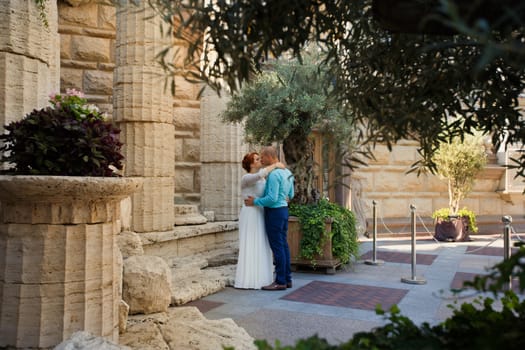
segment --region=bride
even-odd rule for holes
[[[239,219],[239,253],[236,271],[234,287],[244,289],[258,289],[273,282],[273,259],[265,229],[264,216],[264,208],[256,206],[245,206],[244,203],[240,210]],[[252,152],[245,155],[242,161],[242,167],[248,172],[241,178],[241,192],[242,198],[253,197],[261,197],[264,192],[267,175],[277,167],[284,168],[283,164],[279,162],[263,169],[258,152]]]

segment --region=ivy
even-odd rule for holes
[[[297,216],[299,220],[303,234],[301,242],[301,248],[300,253],[301,257],[310,260],[314,260],[315,256],[322,254],[322,248],[327,240],[332,240],[332,252],[334,257],[336,257],[344,264],[348,263],[352,258],[356,258],[359,252],[358,239],[355,216],[353,212],[335,203],[333,203],[323,198],[316,204],[311,204],[303,205],[290,203],[290,215]],[[327,232],[327,220],[332,222],[331,232]]]
[[[49,24],[46,13],[46,4],[48,0],[35,0],[37,7],[39,11],[39,17],[43,23],[46,28],[50,27],[49,26]]]

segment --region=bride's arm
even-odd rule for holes
[[[241,188],[244,188],[250,186],[254,184],[258,181],[266,176],[267,175],[263,172],[263,168],[259,172],[255,173],[249,173],[244,175],[241,179]]]
[[[282,169],[286,168],[284,164],[280,162],[277,162],[273,164],[264,168],[262,168],[260,172],[263,171],[264,171],[264,177],[265,177],[272,171],[277,168]]]

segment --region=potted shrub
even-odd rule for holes
[[[289,225],[288,238],[290,245],[292,264],[299,265],[310,265],[316,268],[318,267],[325,268],[327,273],[334,273],[336,267],[342,264],[346,264],[357,257],[359,252],[358,237],[356,226],[356,220],[353,212],[324,198],[317,203],[304,205],[294,203],[290,204],[290,214],[298,219],[292,219]]]
[[[255,77],[253,81],[243,86],[239,93],[233,95],[221,117],[227,122],[236,123],[244,123],[246,140],[253,144],[268,144],[276,142],[282,144],[285,162],[295,176],[295,196],[291,204],[291,215],[295,215],[320,205],[320,192],[316,185],[316,166],[314,159],[314,143],[311,136],[314,130],[329,137],[331,144],[336,146],[336,157],[343,163],[348,163],[354,149],[354,129],[350,122],[351,118],[340,104],[331,99],[331,92],[323,88],[325,79],[330,79],[325,73],[318,54],[314,50],[306,52],[302,63],[295,61],[275,61],[261,74]],[[334,226],[346,224],[339,222],[340,216],[330,218],[329,213],[335,213],[337,204],[324,201],[326,210],[315,212],[319,221],[312,225],[304,221],[305,217],[299,214],[300,226],[309,226],[303,237],[303,248],[298,248],[299,240],[289,240],[292,262],[307,259],[314,263],[316,255],[312,252],[323,251],[322,243],[331,243],[330,238],[336,239],[339,235],[325,227],[326,220]],[[342,253],[342,244],[334,243],[334,262],[338,258],[344,262],[348,261],[347,253]],[[351,251],[350,255],[356,253],[352,248],[354,243],[349,241],[358,239],[353,234],[349,234],[350,239],[345,241]],[[289,234],[294,231],[293,217]],[[349,223],[355,231],[355,220]],[[339,265],[339,261],[330,265]]]
[[[76,331],[83,330],[118,341],[118,309],[120,282],[115,236],[120,230],[120,201],[138,189],[142,183],[138,179],[120,177],[117,171],[122,169],[121,143],[118,138],[119,130],[109,121],[76,90],[68,90],[65,95],[56,94],[51,97],[51,106],[30,113],[22,119],[5,126],[5,132],[1,137],[4,167],[0,180],[0,264],[0,319],[12,321],[1,325],[0,347],[33,348],[49,348],[59,343]]]
[[[470,241],[469,232],[477,233],[477,228],[475,214],[466,208],[459,210],[459,204],[472,190],[476,176],[482,171],[486,163],[486,154],[480,137],[466,136],[463,140],[457,138],[448,143],[441,143],[433,159],[436,165],[436,171],[439,177],[447,181],[449,198],[449,206],[435,211],[432,216],[435,221],[435,232],[434,237],[441,241]]]

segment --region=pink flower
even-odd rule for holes
[[[75,89],[66,89],[66,94],[70,96],[76,96],[80,98],[84,98],[84,93]]]

